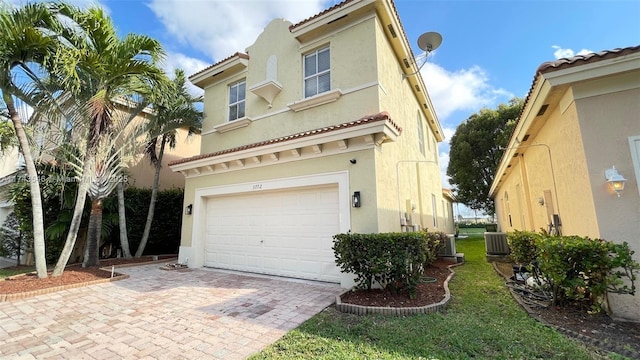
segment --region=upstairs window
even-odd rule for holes
[[[329,46],[315,51],[304,56],[304,98],[313,96],[330,90],[330,51]]]
[[[245,109],[246,87],[246,80],[242,80],[238,82],[233,84],[229,88],[229,121],[236,120],[245,116]]]

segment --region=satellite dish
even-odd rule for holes
[[[442,42],[442,37],[440,33],[434,32],[426,32],[419,36],[417,42],[420,49],[428,53],[438,48]]]

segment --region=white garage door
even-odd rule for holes
[[[332,247],[332,236],[339,233],[339,216],[338,185],[317,187],[290,189],[211,197],[207,199],[206,214],[205,266],[307,279],[335,282],[340,282],[340,272],[335,263]]]

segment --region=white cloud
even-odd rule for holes
[[[450,157],[449,156],[449,152],[445,152],[441,151],[440,153],[439,151],[439,163],[442,183],[442,187],[445,188],[451,188],[451,186],[449,182],[449,178],[446,174],[446,172],[448,165]]]
[[[495,105],[498,100],[507,100],[513,97],[513,94],[503,89],[499,89],[495,88],[489,84],[489,78],[485,70],[478,66],[474,66],[468,69],[463,69],[451,72],[433,63],[428,63],[422,68],[421,73],[437,114],[441,121],[445,119],[455,111],[464,110],[471,112],[477,111],[484,107]]]
[[[148,5],[170,33],[183,43],[202,51],[216,61],[223,59],[238,51],[244,52],[245,48],[252,44],[263,29],[273,18],[284,18],[295,23],[320,12],[324,7],[326,1],[318,0],[296,1],[291,0],[239,1],[197,1],[189,2],[187,7],[182,0],[151,0]]]
[[[594,51],[586,49],[579,50],[577,53],[573,51],[575,50],[569,49],[570,48],[565,49],[557,45],[553,45],[552,48],[555,49],[555,50],[553,54],[555,58],[556,59],[565,58],[569,58],[573,57],[577,55],[585,55],[591,53],[595,52]]]
[[[168,51],[165,59],[163,63],[163,70],[171,77],[173,77],[174,69],[179,68],[184,70],[186,76],[188,77],[210,65],[210,63],[202,60],[190,57],[181,53]],[[201,89],[193,85],[189,81],[188,86],[190,94],[197,96],[202,95],[205,92]]]

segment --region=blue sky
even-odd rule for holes
[[[415,42],[422,32],[439,31],[443,37],[442,45],[430,57],[422,72],[426,85],[447,138],[440,146],[441,167],[444,174],[448,160],[448,141],[458,124],[483,107],[493,108],[515,96],[525,97],[530,87],[537,67],[544,62],[588,52],[640,45],[640,0],[576,1],[506,1],[448,1],[396,0],[395,4],[407,35],[416,55],[421,54]],[[92,1],[73,0],[77,4],[99,4],[109,11],[116,26],[123,35],[130,32],[147,34],[162,42],[167,52],[166,68],[180,67],[191,74],[250,45],[272,18],[286,18],[294,23],[311,16],[340,1],[304,0],[107,0]],[[21,4],[21,0],[0,0]]]

